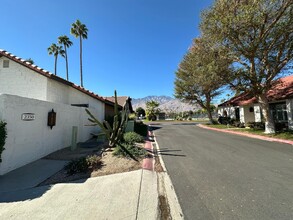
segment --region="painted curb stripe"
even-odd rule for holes
[[[253,138],[259,139],[267,141],[283,143],[293,145],[293,141],[280,139],[276,138],[266,137],[258,135],[250,134],[234,131],[221,129],[208,127],[201,124],[197,125],[197,126],[202,128],[216,131],[220,131],[221,132],[234,134],[248,137]]]

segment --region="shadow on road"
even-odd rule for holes
[[[151,125],[149,128],[150,131],[154,131],[162,128],[163,127]]]
[[[162,148],[164,149],[154,150],[154,154],[157,155],[162,155],[171,156],[182,157],[186,157],[186,155],[182,154],[178,154],[173,152],[180,152],[183,150],[171,150],[167,148]]]

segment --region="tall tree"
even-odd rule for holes
[[[64,51],[62,46],[58,46],[57,44],[53,43],[52,44],[50,47],[48,47],[47,51],[48,49],[48,54],[50,55],[54,55],[55,61],[54,66],[55,66],[54,70],[54,74],[57,75],[57,63],[58,55],[61,55],[63,58],[65,54],[65,51]]]
[[[143,116],[143,118],[146,114],[145,111],[142,107],[138,107],[136,110],[136,113],[137,117]]]
[[[73,45],[73,44],[68,37],[69,36],[63,35],[61,36],[59,36],[58,39],[58,43],[64,46],[65,55],[66,65],[66,79],[69,80],[68,67],[68,59],[67,48]]]
[[[218,54],[224,53],[220,49],[212,48],[201,38],[196,38],[193,43],[193,44],[181,62],[178,69],[176,73],[175,86],[175,97],[185,102],[192,104],[197,104],[207,111],[208,117],[211,123],[213,123],[212,112],[212,101],[216,96],[220,94],[220,88],[225,84],[219,76],[219,73],[229,71],[228,67],[229,65],[229,60],[227,60]]]
[[[147,101],[146,104],[146,113],[147,119],[151,121],[155,121],[156,119],[156,113],[157,115],[160,111],[161,110],[157,107],[159,107],[159,103],[153,100],[149,101]]]
[[[262,108],[262,112],[265,120],[265,133],[274,133],[275,131],[273,119],[269,111],[269,103],[266,95],[272,86],[276,79],[288,70],[289,65],[292,64],[293,54],[293,0],[218,0],[211,8],[203,12],[202,17],[201,28],[203,32],[203,36],[206,36],[214,41],[215,43],[224,47],[229,51],[230,58],[235,62],[233,64],[234,70],[231,75],[226,75],[227,79],[232,80],[229,84],[237,90],[249,91],[256,97]]]
[[[80,42],[80,73],[81,87],[83,87],[83,81],[82,64],[82,39],[87,39],[87,36],[88,30],[85,24],[83,24],[78,20],[76,20],[76,22],[72,24],[71,30],[71,34],[75,36],[77,38],[79,38]]]

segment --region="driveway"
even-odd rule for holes
[[[271,219],[293,219],[293,145],[270,142],[203,129],[191,124],[177,124],[168,123],[160,124],[154,126],[156,139],[159,145],[163,159],[174,186],[181,206],[186,219],[262,219],[266,220]]]

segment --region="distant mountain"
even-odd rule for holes
[[[134,110],[139,107],[146,108],[146,102],[149,101],[153,100],[159,103],[160,104],[159,107],[162,111],[167,112],[178,112],[191,111],[189,110],[195,111],[202,108],[198,107],[200,106],[195,106],[185,103],[184,103],[177,99],[167,96],[147,96],[147,97],[135,99],[132,99],[132,105]]]

